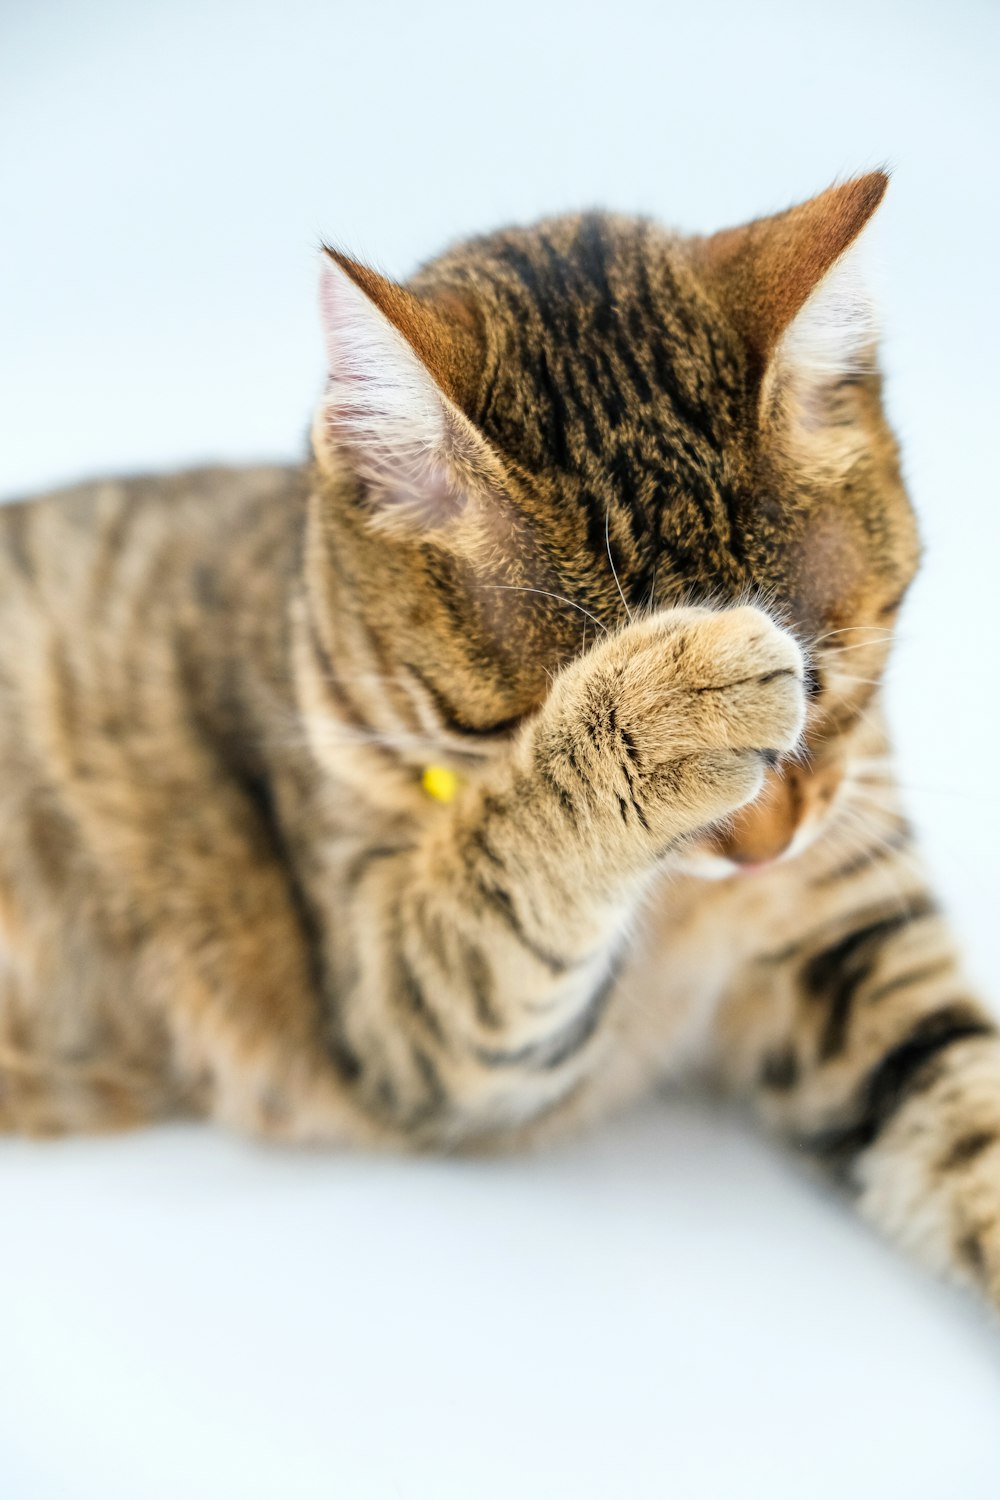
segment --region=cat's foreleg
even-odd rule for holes
[[[865,1218],[938,1270],[979,1287],[1000,1306],[1000,1041],[996,1019],[974,997],[959,965],[947,923],[904,859],[895,873],[901,895],[890,900],[850,886],[840,902],[795,949],[763,959],[719,1015],[718,1059],[732,1080],[753,1096],[766,1118],[789,1137],[797,1149],[848,1186]]]
[[[758,609],[666,611],[625,627],[576,661],[557,678],[547,701],[484,781],[447,808],[436,808],[412,848],[373,850],[355,866],[350,952],[338,978],[332,1051],[368,1107],[410,1138],[439,1143],[482,1135],[535,1118],[566,1097],[599,1061],[616,974],[633,915],[661,860],[683,840],[757,795],[770,759],[794,746],[803,721],[803,662],[795,642]]]

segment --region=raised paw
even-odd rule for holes
[[[656,849],[721,819],[757,796],[769,765],[796,747],[805,718],[804,663],[801,651],[792,637],[759,608],[742,607],[724,610],[682,609],[663,611],[631,625],[593,649],[559,678],[545,719],[546,732],[539,747],[548,758],[548,773],[592,809],[593,815],[625,827]]]

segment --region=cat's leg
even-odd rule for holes
[[[720,1067],[805,1156],[829,1170],[855,1194],[860,1211],[882,1231],[937,1269],[979,1287],[1000,1305],[1000,1040],[996,1018],[975,999],[960,968],[948,927],[905,853],[885,856],[867,877],[853,870],[840,891],[827,885],[817,891],[815,924],[802,942],[759,960],[720,1013],[716,1038]]]
[[[756,796],[771,758],[795,745],[804,718],[803,663],[797,644],[759,609],[668,610],[611,635],[558,676],[548,699],[486,779],[449,807],[434,807],[412,847],[362,850],[348,878],[353,901],[348,944],[341,926],[333,1055],[367,1109],[411,1140],[443,1144],[493,1132],[536,1118],[567,1097],[600,1064],[617,970],[639,902],[663,856],[684,839]]]

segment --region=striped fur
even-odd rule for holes
[[[886,185],[875,173],[767,221],[687,241],[646,222],[588,213],[474,239],[429,264],[404,289],[332,251],[325,262],[323,304],[330,370],[309,465],[106,482],[0,509],[0,1124],[29,1132],[98,1129],[189,1111],[275,1139],[443,1149],[535,1141],[597,1115],[670,1075],[707,1065],[752,1100],[801,1153],[851,1187],[863,1212],[936,1265],[1000,1298],[1000,1049],[992,1019],[970,994],[925,879],[893,781],[877,688],[919,545],[884,416],[865,303],[849,277],[830,283]],[[443,806],[421,790],[428,762],[455,770],[461,793]]]

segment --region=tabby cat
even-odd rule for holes
[[[329,365],[308,465],[95,483],[0,510],[0,1124],[32,1133],[103,1129],[186,1111],[274,1139],[429,1149],[509,1147],[573,1127],[673,1075],[706,1070],[745,1096],[805,1155],[835,1172],[881,1229],[1000,1303],[1000,1043],[992,1016],[969,994],[894,789],[878,684],[920,547],[881,403],[871,318],[851,271],[851,246],[884,195],[885,176],[873,172],[779,215],[705,238],[681,238],[643,220],[597,214],[563,217],[465,242],[400,286],[332,249],[323,255],[321,301]]]

